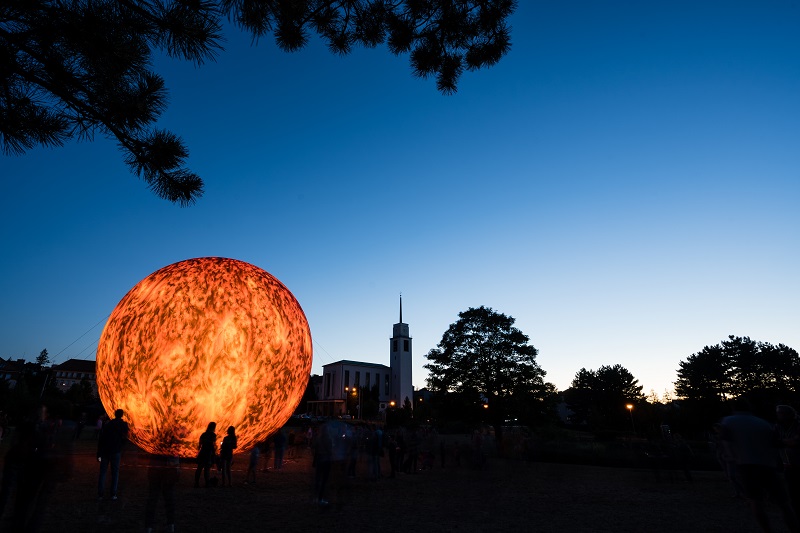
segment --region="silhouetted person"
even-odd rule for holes
[[[72,441],[72,431],[59,433],[62,421],[49,418],[46,406],[41,406],[37,412],[36,418],[29,418],[20,425],[18,441],[9,453],[16,464],[16,493],[11,532],[35,532],[40,531],[45,512],[57,482],[69,479],[71,474],[71,453],[69,447]],[[8,497],[6,492],[1,498]]]
[[[107,420],[107,417],[104,415],[100,415],[95,422],[95,428],[94,439],[99,439],[99,436],[102,430],[102,428]]]
[[[288,433],[286,440],[286,456],[290,459],[294,459],[295,455],[296,439],[296,433],[292,428]]]
[[[416,429],[412,428],[407,435],[406,440],[406,450],[408,455],[405,461],[404,470],[407,474],[416,474],[418,466],[419,446],[419,438]]]
[[[256,443],[250,451],[249,458],[249,463],[248,468],[246,473],[245,484],[251,483],[254,484],[256,483],[256,473],[258,469],[258,465],[260,453],[260,443]]]
[[[84,412],[85,413],[81,413],[75,432],[75,440],[80,439],[81,434],[86,424],[87,419],[86,417],[86,413]]]
[[[283,464],[284,452],[286,444],[286,436],[283,431],[283,429],[279,429],[275,434],[273,438],[274,452],[274,470],[280,470],[283,468]]]
[[[396,466],[395,470],[398,472],[404,472],[404,460],[406,449],[405,439],[402,431],[398,431],[395,433],[396,449]]]
[[[163,497],[167,524],[166,532],[175,532],[175,487],[179,478],[179,460],[178,456],[160,455],[151,455],[147,472],[148,484],[148,495],[146,504],[145,517],[146,533],[152,533],[155,529],[155,522],[156,510],[159,497]]]
[[[717,460],[733,489],[733,497],[743,497],[743,490],[738,475],[735,458],[731,446],[730,442],[722,438],[723,429],[720,423],[713,425],[711,436],[714,442]]]
[[[325,493],[330,475],[332,463],[332,448],[333,446],[332,437],[328,430],[327,423],[319,428],[312,443],[313,455],[313,460],[312,464],[315,468],[314,483],[314,501],[322,505],[329,503],[325,500]]]
[[[347,473],[349,460],[352,454],[352,449],[357,446],[357,440],[353,427],[348,424],[335,420],[331,420],[326,424],[331,440],[331,464],[329,484],[332,490],[331,501],[339,508],[350,501],[351,489],[349,478]]]
[[[268,468],[270,459],[272,455],[272,437],[270,437],[261,443],[261,454],[264,458],[262,472],[268,472]]]
[[[231,471],[233,456],[233,451],[237,446],[237,439],[234,426],[228,426],[227,435],[223,438],[220,449],[220,456],[222,467],[222,486],[225,486],[227,480],[228,487],[232,485],[231,475]]]
[[[800,510],[800,424],[795,409],[787,405],[778,405],[776,409],[777,429],[781,440],[782,448],[780,452],[783,465],[784,476],[792,506],[796,515]]]
[[[762,531],[769,532],[771,529],[766,511],[766,502],[769,497],[779,505],[783,513],[785,522],[791,531],[799,531],[797,518],[790,504],[784,483],[778,472],[778,450],[781,445],[777,432],[768,422],[751,414],[749,405],[741,399],[735,402],[733,415],[724,418],[721,422],[722,438],[730,443],[745,496]]]
[[[198,453],[197,458],[197,468],[195,474],[195,488],[199,488],[199,481],[202,472],[204,479],[205,487],[209,487],[210,470],[216,456],[216,436],[215,432],[216,426],[216,422],[210,422],[207,427],[207,430],[200,436]]]
[[[399,448],[396,440],[394,434],[388,434],[386,445],[388,456],[390,468],[390,478],[395,478],[398,470],[398,452]]]
[[[11,494],[17,490],[19,481],[24,474],[25,466],[30,459],[35,449],[35,427],[31,420],[17,425],[14,441],[5,456],[2,480],[2,484],[0,487],[0,518],[2,518],[6,503],[10,500]]]
[[[122,418],[124,414],[123,409],[117,409],[114,414],[115,418],[103,425],[98,438],[97,456],[100,463],[100,470],[98,484],[98,496],[101,500],[104,495],[104,485],[106,473],[110,465],[111,471],[111,494],[112,500],[117,500],[117,494],[121,456],[124,445],[127,440],[129,428],[127,423]]]
[[[0,441],[8,437],[9,423],[8,417],[6,413],[0,410]]]
[[[381,476],[381,458],[384,453],[383,449],[384,445],[383,440],[383,432],[379,427],[375,427],[372,433],[369,443],[370,448],[369,455],[371,466],[371,474],[377,481]]]

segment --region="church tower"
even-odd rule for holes
[[[403,322],[402,311],[402,296],[400,296],[400,322],[393,325],[393,335],[390,341],[390,358],[391,388],[390,401],[394,401],[396,407],[402,408],[406,400],[413,406],[412,363],[412,340],[409,334],[409,325]]]

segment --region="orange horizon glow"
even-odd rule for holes
[[[211,421],[216,422],[220,440],[230,425],[236,428],[239,450],[247,450],[284,425],[302,398],[310,373],[312,358],[311,336],[307,320],[298,302],[287,288],[269,273],[253,265],[233,259],[207,257],[181,261],[158,270],[141,281],[126,294],[113,311],[102,333],[97,350],[97,384],[99,396],[109,417],[118,408],[124,409],[132,441],[148,452],[191,457],[196,455],[198,439]]]

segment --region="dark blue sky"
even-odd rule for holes
[[[0,159],[0,207],[3,259],[0,269],[0,356],[33,358],[45,347],[58,363],[70,357],[92,358],[104,319],[133,284],[158,268],[186,258],[211,255],[244,259],[272,273],[293,291],[309,317],[315,349],[314,373],[338,358],[388,363],[388,340],[398,316],[398,295],[404,294],[404,316],[414,338],[415,385],[424,386],[424,357],[463,309],[485,305],[512,316],[540,351],[539,360],[549,379],[563,390],[580,368],[620,363],[659,395],[672,386],[679,360],[733,333],[800,349],[798,260],[800,180],[800,3],[786,1],[764,2],[544,2],[522,1],[512,20],[513,49],[494,69],[465,74],[455,96],[440,96],[433,81],[412,78],[406,57],[393,58],[383,47],[335,57],[317,42],[297,54],[284,54],[267,38],[253,48],[247,36],[229,30],[227,48],[216,63],[198,67],[165,59],[156,65],[166,78],[171,102],[159,125],[182,136],[191,149],[190,166],[206,180],[206,194],[195,207],[181,209],[156,198],[124,166],[113,142],[102,139]]]

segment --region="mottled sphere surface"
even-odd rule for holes
[[[218,445],[229,426],[235,425],[239,451],[247,450],[283,425],[291,415],[302,397],[309,377],[312,361],[312,345],[308,322],[298,302],[284,285],[266,271],[245,262],[224,258],[198,258],[179,262],[160,269],[142,280],[123,297],[110,316],[101,336],[97,351],[97,383],[99,396],[107,413],[112,416],[115,409],[122,408],[129,424],[131,440],[150,453],[196,456],[199,438],[211,420],[217,423]]]

